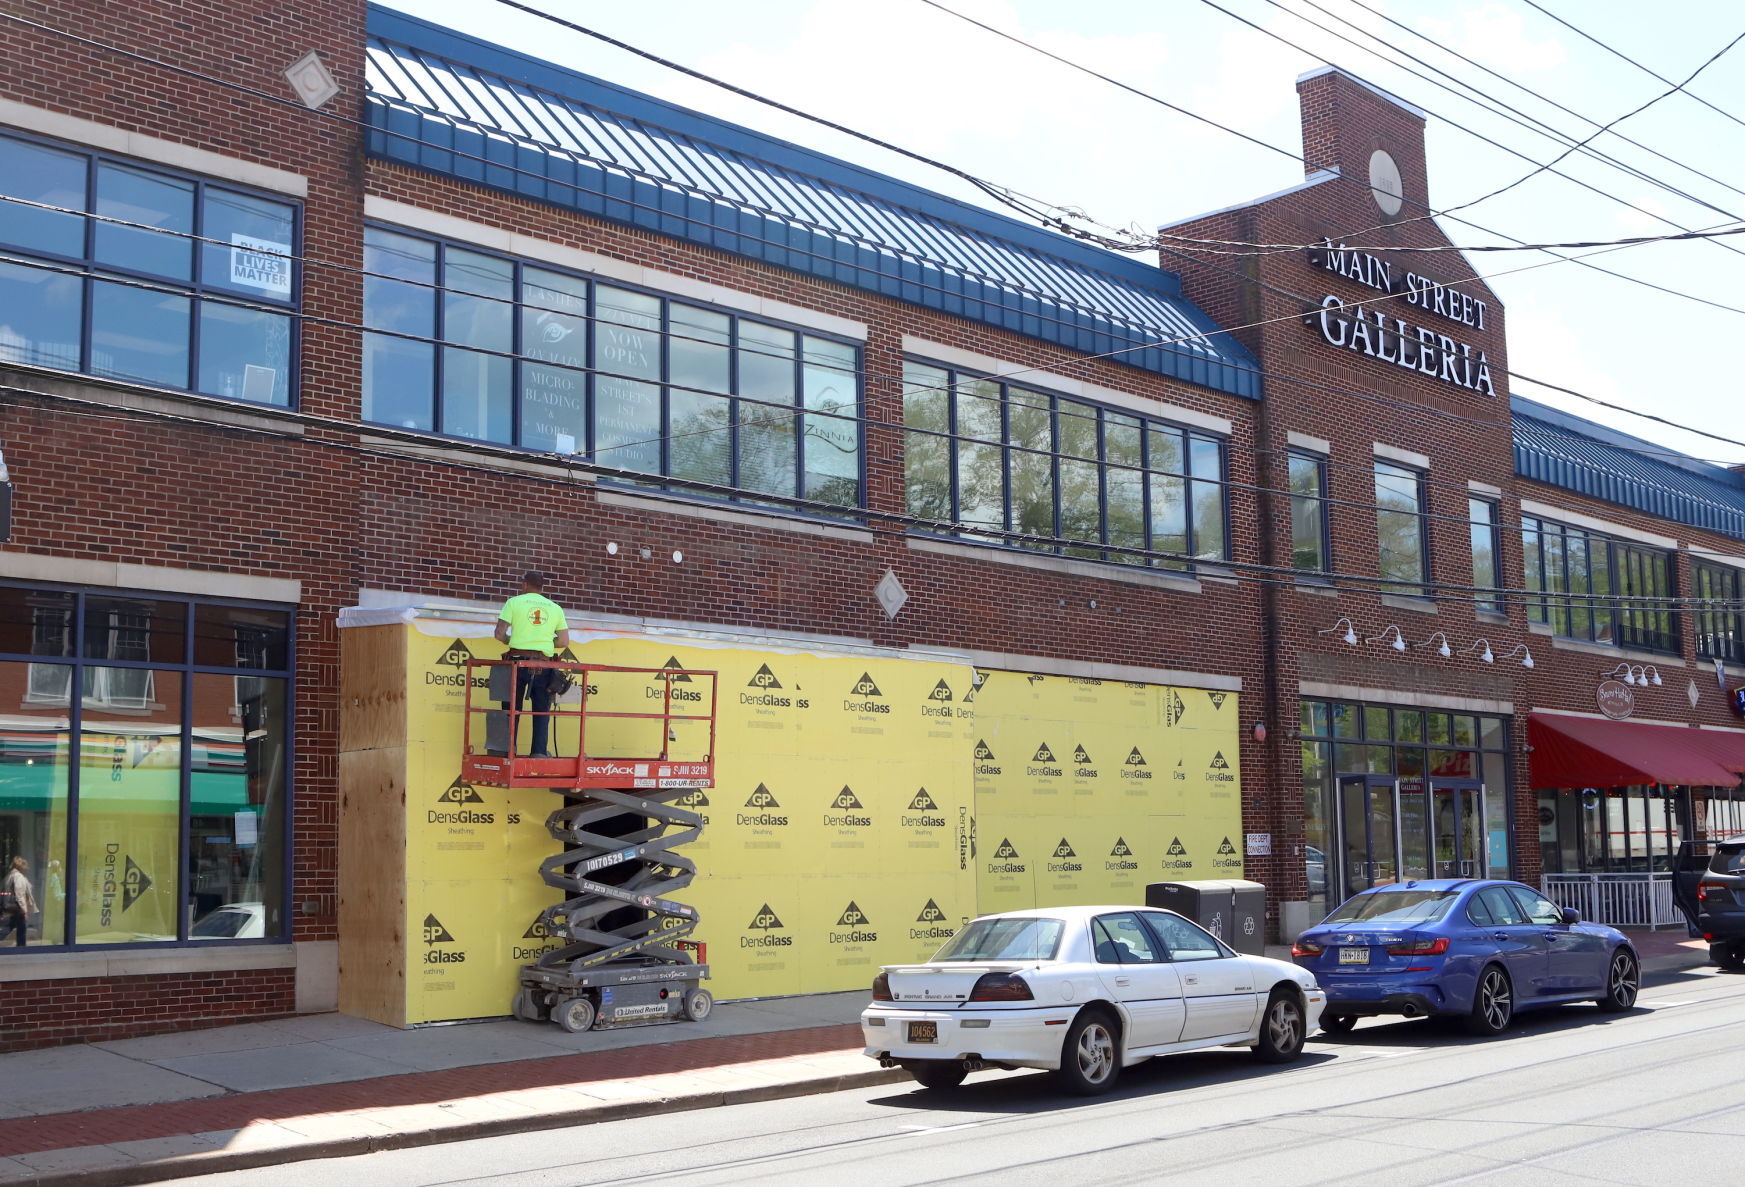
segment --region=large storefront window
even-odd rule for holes
[[[918,518],[961,525],[966,538],[1119,563],[1186,569],[1196,562],[1218,562],[1227,558],[1224,440],[1152,419],[911,360],[904,364],[905,469],[908,512]],[[1153,560],[1133,553],[1106,551],[1099,544],[1173,554]]]
[[[686,480],[686,489],[725,498],[737,491],[851,508],[862,505],[859,349],[849,343],[404,233],[366,228],[363,406],[366,421],[593,460],[603,467]]]
[[[1680,789],[1649,786],[1542,790],[1537,793],[1539,832],[1544,869],[1547,874],[1658,872],[1670,871],[1672,856],[1685,830],[1681,823],[1689,818],[1688,793]]]
[[[1629,604],[1629,598],[1664,599],[1674,595],[1672,555],[1666,551],[1616,540],[1602,534],[1524,515],[1522,522],[1526,589],[1543,596],[1528,599],[1529,620],[1549,624],[1557,636],[1674,654],[1679,653],[1678,615],[1660,603]]]
[[[1305,868],[1312,911],[1326,912],[1351,894],[1372,885],[1412,878],[1506,876],[1511,866],[1507,722],[1501,717],[1338,701],[1303,700],[1299,708],[1304,780]]]
[[[0,135],[0,348],[0,359],[182,389],[243,401],[282,406],[292,403],[297,297],[297,205],[192,177],[13,135]]]
[[[285,900],[291,614],[283,609],[118,593],[0,585],[0,861],[24,860],[38,909],[27,919],[27,945],[100,945],[286,938]]]

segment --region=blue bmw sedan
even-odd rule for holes
[[[1610,926],[1581,922],[1578,912],[1558,907],[1537,891],[1519,882],[1443,878],[1382,885],[1357,894],[1297,940],[1292,957],[1312,973],[1328,996],[1320,1027],[1335,1034],[1351,1030],[1360,1016],[1459,1016],[1474,1035],[1494,1035],[1504,1030],[1519,1009],[1591,1000],[1607,1011],[1626,1011],[1635,1004],[1640,982],[1639,960],[1626,935]]]

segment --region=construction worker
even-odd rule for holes
[[[566,617],[562,608],[543,594],[545,575],[537,570],[523,574],[521,594],[508,599],[502,606],[494,637],[508,646],[504,658],[513,659],[551,660],[559,650],[568,647],[570,640]],[[549,757],[549,711],[552,701],[551,689],[558,670],[549,668],[525,669],[517,665],[514,671],[513,703],[519,711],[530,689],[534,714],[530,757]]]

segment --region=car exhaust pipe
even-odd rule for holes
[[[1418,1016],[1421,1012],[1419,1006],[1413,1002],[1407,1002],[1402,1007],[1402,1013],[1404,1017],[1410,1019]]]

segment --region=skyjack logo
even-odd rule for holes
[[[783,688],[783,686],[766,663],[761,666],[748,682],[748,686],[762,690]]]

